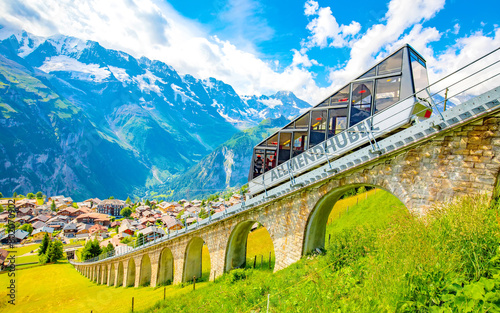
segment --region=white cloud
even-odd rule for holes
[[[457,35],[458,34],[460,29],[460,25],[457,23],[456,23],[453,28],[453,34]]]
[[[336,19],[333,15],[330,7],[324,7],[326,8],[321,8],[313,15],[318,15],[306,27],[311,33],[311,35],[305,43],[305,46],[309,48],[317,46],[323,48],[327,46],[336,47],[343,47],[347,45],[346,37],[351,37],[358,33],[362,26],[357,22],[353,21],[350,25],[339,25]],[[307,6],[305,11],[308,11]]]
[[[304,14],[307,16],[313,15],[317,14],[317,13],[319,6],[318,2],[317,2],[313,0],[307,0],[304,6]]]
[[[302,65],[305,67],[310,67],[313,65],[319,65],[317,61],[313,59],[314,60],[310,60],[306,54],[296,50],[297,49],[292,49],[293,54],[294,52],[292,64],[291,66],[295,66]]]
[[[371,65],[374,65],[376,59],[386,55],[394,43],[398,42],[407,29],[415,24],[432,18],[444,5],[444,0],[417,0],[413,1],[399,0],[392,0],[389,4],[387,13],[385,14],[384,23],[374,24],[358,39],[354,39],[349,45],[352,47],[350,53],[350,59],[342,69],[333,69],[329,76],[333,86],[338,87],[360,74]],[[412,36],[414,37],[427,36],[429,41],[437,35],[431,31],[427,30],[423,32],[417,28]]]

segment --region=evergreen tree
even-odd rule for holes
[[[128,196],[125,202],[128,204],[132,203],[131,202],[130,196],[129,198]]]
[[[51,205],[51,210],[55,212],[56,211],[56,207],[55,202],[53,199]]]
[[[114,247],[112,243],[110,241],[106,247],[104,247],[104,249],[102,251],[103,254],[114,251]]]
[[[102,249],[101,249],[98,241],[96,237],[94,240],[88,240],[84,248],[81,253],[82,259],[85,260],[98,256],[102,253]]]
[[[3,195],[0,191],[0,198],[3,198]]]
[[[13,194],[13,198],[16,198],[17,196],[17,192],[14,192]]]
[[[33,226],[31,224],[27,223],[27,224],[22,225],[19,229],[26,231],[31,235],[31,234],[33,230]]]
[[[50,245],[47,252],[47,261],[50,262],[55,262],[58,260],[63,258],[63,245],[61,241],[57,240],[51,244]]]
[[[0,203],[0,213],[4,211],[4,209],[2,205]]]
[[[49,234],[45,233],[44,237],[38,251],[38,254],[39,256],[46,253],[48,248],[50,244],[50,240],[48,235]]]

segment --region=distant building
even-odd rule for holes
[[[108,199],[101,201],[97,206],[97,213],[109,214],[110,215],[116,216],[120,216],[120,213],[123,208],[128,205],[124,201],[116,199]]]

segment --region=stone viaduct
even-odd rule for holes
[[[254,222],[259,222],[268,230],[274,246],[275,260],[274,271],[278,271],[292,264],[314,249],[324,247],[327,217],[336,201],[350,188],[366,185],[383,189],[393,194],[414,214],[421,215],[432,205],[450,200],[456,197],[483,192],[495,197],[500,169],[500,88],[496,88],[493,93],[486,96],[483,102],[495,103],[489,110],[453,127],[426,137],[413,144],[380,156],[369,162],[352,167],[341,173],[335,174],[258,205],[249,210],[228,217],[222,220],[199,228],[186,234],[128,254],[92,263],[73,263],[76,269],[85,276],[97,283],[118,286],[156,286],[170,281],[175,284],[191,280],[201,276],[202,245],[207,244],[211,266],[211,280],[234,268],[245,265],[247,236]]]

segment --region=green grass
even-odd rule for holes
[[[15,275],[17,289],[15,306],[7,304],[7,298],[6,287],[10,278],[5,274],[0,274],[0,286],[3,286],[0,292],[0,312],[4,313],[17,312],[27,313],[32,312],[91,312],[128,312],[131,307],[131,300],[134,296],[135,309],[145,309],[158,300],[163,298],[163,287],[155,289],[149,288],[119,288],[97,285],[81,275],[69,263],[62,263],[17,270]],[[193,287],[166,286],[167,295],[170,299],[191,291]],[[202,291],[208,283],[197,283],[196,289]]]

